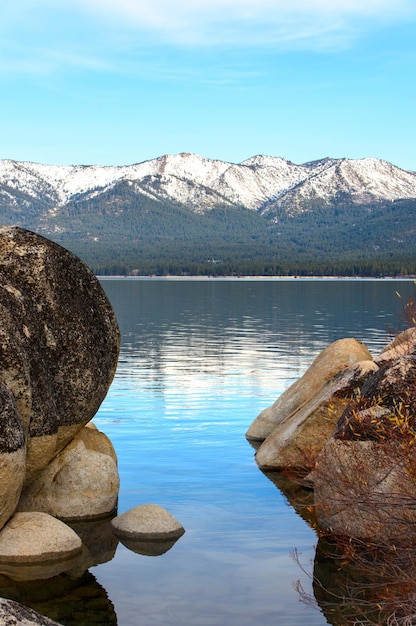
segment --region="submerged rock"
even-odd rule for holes
[[[185,531],[183,527],[168,511],[157,505],[151,504],[147,504],[138,506],[118,516],[111,521],[112,528],[115,535],[122,540],[135,541],[151,540],[152,541],[162,541],[175,540],[182,536]]]
[[[153,541],[149,540],[136,540],[120,539],[120,542],[129,550],[137,554],[145,556],[156,557],[166,553],[174,546],[178,539],[178,538],[171,540],[157,540]]]
[[[78,576],[86,571],[91,567],[111,561],[115,554],[119,541],[112,531],[111,522],[112,517],[110,516],[105,518],[93,520],[71,521],[65,521],[76,533],[82,541],[83,545],[83,549],[82,558],[77,561],[75,568],[71,568],[70,574]]]
[[[32,575],[38,578],[54,576],[68,569],[73,559],[79,556],[82,551],[82,541],[78,536],[69,526],[49,515],[39,512],[15,513],[0,532],[0,572],[16,579],[26,579]],[[42,577],[42,564],[52,566],[51,570],[46,569]],[[35,565],[35,574],[32,572]]]
[[[19,602],[63,625],[70,626],[117,626],[118,622],[114,607],[106,591],[89,570],[80,575],[71,573],[64,573],[47,580],[36,580],[18,581],[17,583],[6,576],[0,574],[0,596]]]
[[[246,434],[247,439],[254,441],[263,441],[287,418],[295,411],[311,400],[329,379],[342,370],[353,365],[358,362],[372,360],[372,356],[364,345],[355,339],[341,339],[327,346],[318,356],[302,377],[288,388],[276,401],[272,406],[267,408],[260,413],[251,425]]]

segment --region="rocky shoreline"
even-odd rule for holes
[[[415,542],[416,536],[412,531],[416,518],[414,503],[416,499],[416,446],[416,330],[413,326],[398,335],[380,354],[373,358],[365,346],[353,338],[338,340],[323,350],[303,376],[281,395],[272,406],[261,412],[245,435],[257,450],[255,456],[258,465],[264,472],[279,472],[294,477],[313,490],[313,503],[318,532],[344,536],[377,544]]]
[[[110,439],[91,422],[106,395],[116,371],[120,346],[120,333],[113,310],[97,278],[82,261],[53,242],[19,227],[0,228],[0,326],[2,353],[0,369],[0,577],[20,582],[52,580],[63,572],[80,581],[91,566],[111,560],[120,541],[135,553],[157,555],[169,550],[185,530],[171,514],[155,504],[142,504],[120,514],[117,509],[120,484],[116,453]],[[304,375],[256,418],[245,435],[256,448],[256,463],[284,492],[288,475],[309,488],[307,503],[297,511],[317,530],[319,536],[337,535],[385,546],[415,543],[412,530],[416,519],[416,357],[416,328],[412,324],[375,357],[357,339],[341,339],[324,349]],[[0,622],[51,625],[56,623],[10,600],[0,600]]]
[[[67,571],[79,577],[91,566],[112,558],[120,538],[132,550],[160,553],[170,547],[185,531],[171,514],[157,506],[144,504],[117,516],[117,504],[120,485],[116,453],[108,437],[91,422],[107,393],[116,371],[120,346],[120,333],[114,312],[98,280],[83,262],[62,247],[36,234],[17,227],[2,227],[0,231],[0,326],[2,353],[0,373],[0,574],[19,581],[43,580]],[[0,601],[0,619],[2,623],[47,624],[55,623],[11,601]]]

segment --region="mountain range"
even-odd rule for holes
[[[412,273],[416,271],[416,257],[413,243],[416,227],[416,173],[401,169],[383,160],[367,158],[357,160],[326,158],[298,165],[279,157],[254,156],[238,164],[204,158],[195,154],[181,153],[126,166],[103,166],[93,165],[59,166],[8,160],[0,160],[0,221],[4,224],[16,224],[42,234],[73,250],[99,273],[147,273],[242,273],[309,273],[313,271],[329,273],[355,273],[371,266],[375,272]]]

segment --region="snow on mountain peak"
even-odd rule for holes
[[[218,201],[254,209],[267,205],[267,210],[280,203],[286,206],[299,206],[305,199],[312,198],[328,199],[340,192],[350,194],[357,202],[362,198],[396,199],[396,198],[416,198],[416,173],[400,169],[385,161],[373,158],[365,158],[360,160],[327,158],[298,165],[279,157],[256,155],[238,164],[205,158],[193,153],[184,152],[176,155],[167,154],[154,159],[131,165],[121,166],[82,165],[74,166],[58,166],[8,160],[0,161],[0,183],[6,193],[16,190],[37,198],[46,198],[57,207],[62,206],[79,194],[88,193],[100,193],[124,180],[136,183],[136,189],[146,190],[146,181],[157,179],[160,196],[194,207],[196,211],[211,207]]]
[[[182,153],[175,155],[165,155],[157,159],[140,164],[143,171],[146,165],[153,170],[152,173],[157,173],[174,176],[183,179],[188,179],[199,184],[210,186],[214,180],[224,172],[232,164],[225,162],[208,159],[192,153]]]

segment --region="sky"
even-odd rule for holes
[[[326,157],[382,158],[402,168],[416,171],[416,2],[412,0],[174,0],[5,0],[0,21],[0,158],[60,165],[94,164],[107,165],[127,165],[169,154],[192,152],[208,158],[238,163],[258,154],[282,157],[298,164]]]

